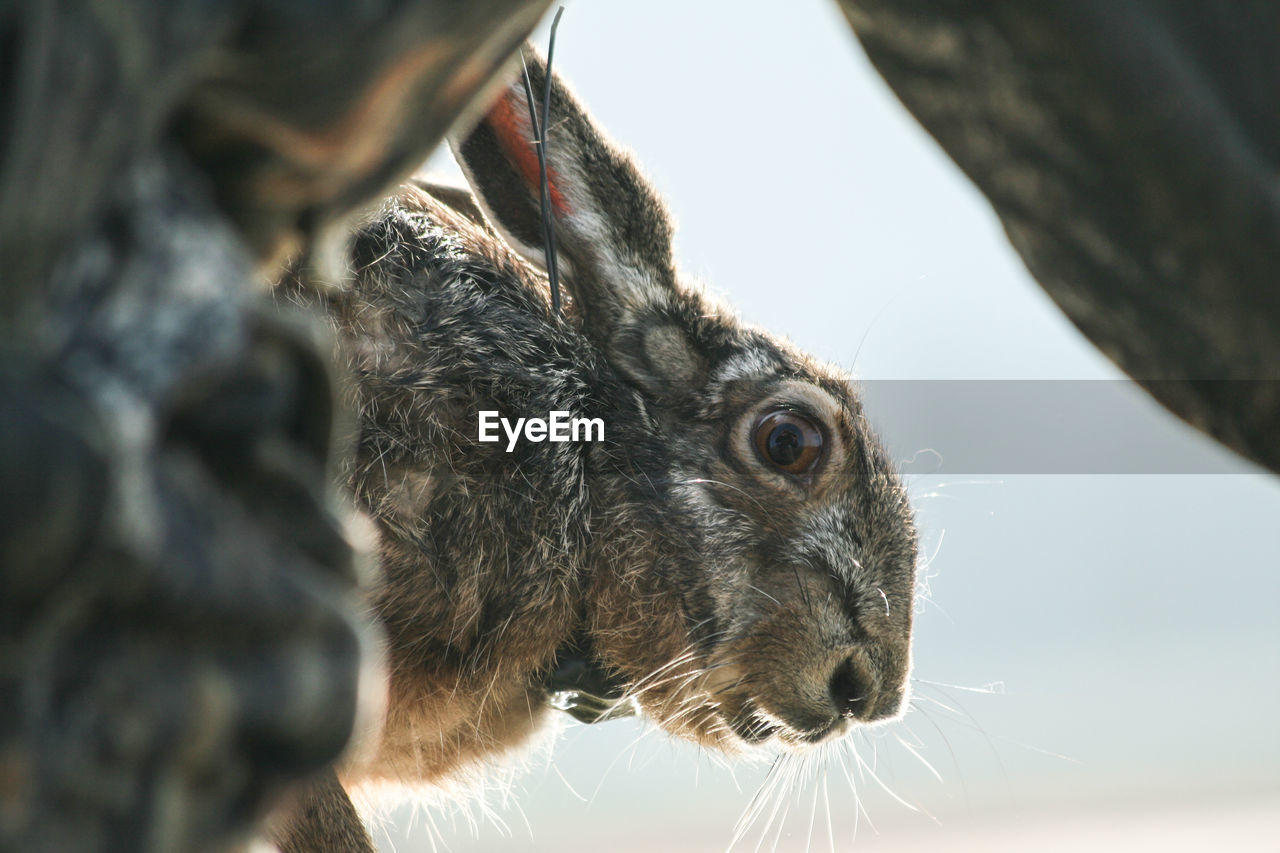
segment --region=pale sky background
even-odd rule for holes
[[[904,720],[852,740],[903,806],[847,759],[810,771],[783,803],[759,849],[867,851],[1280,849],[1280,728],[1274,723],[1280,690],[1280,560],[1276,557],[1280,480],[1258,475],[974,475],[913,478],[930,596],[917,610],[915,708]],[[634,151],[678,218],[678,260],[755,321],[817,354],[870,379],[1089,379],[1118,377],[1118,372],[1079,335],[1028,276],[982,197],[906,113],[868,63],[832,2],[579,2],[566,3],[555,62],[610,133]],[[469,816],[445,807],[394,811],[390,833],[375,832],[384,850],[557,851],[725,850],[768,765],[729,764],[627,720],[589,727],[567,722],[549,756],[540,753],[509,788],[469,799]],[[1143,430],[1191,434],[1152,403],[1133,415]],[[848,764],[869,818],[859,817],[843,764]],[[734,850],[757,850],[759,825]],[[1197,454],[1225,454],[1193,435]],[[938,780],[902,741],[936,768]]]

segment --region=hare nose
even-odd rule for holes
[[[873,702],[874,680],[860,663],[850,657],[842,661],[831,677],[829,684],[829,695],[837,713],[842,717],[864,719]]]

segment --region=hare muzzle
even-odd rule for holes
[[[719,704],[719,717],[735,736],[750,745],[774,738],[787,745],[800,746],[819,743],[844,734],[854,725],[892,719],[900,713],[904,702],[909,664],[908,631],[901,628],[874,636],[884,625],[867,626],[855,613],[839,605],[839,597],[828,592],[829,584],[797,581],[794,573],[789,573],[794,594],[785,598],[786,581],[780,577],[768,612],[739,636],[720,647],[711,666],[719,672],[707,688],[709,700]]]

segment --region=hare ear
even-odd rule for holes
[[[583,318],[585,330],[619,368],[641,383],[690,383],[699,360],[687,335],[671,327],[680,300],[671,248],[673,229],[666,209],[628,155],[607,139],[560,79],[553,74],[547,145],[549,200],[561,276]],[[513,248],[540,268],[545,266],[539,166],[522,72],[518,71],[491,109],[467,135],[449,141],[485,215]],[[545,75],[544,62],[526,47],[526,64],[539,118]]]

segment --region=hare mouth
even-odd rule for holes
[[[725,721],[732,732],[747,745],[761,745],[775,740],[787,746],[800,747],[816,745],[843,736],[851,726],[851,721],[846,717],[833,715],[828,719],[821,720],[810,726],[802,726],[782,720],[778,716],[763,712],[753,700],[744,698],[736,712],[725,716]]]
[[[620,672],[602,661],[584,634],[578,634],[559,648],[552,669],[543,677],[542,686],[550,706],[566,713],[582,723],[591,724],[640,715],[642,711],[628,683]],[[721,721],[717,728],[726,729],[744,745],[758,747],[774,741],[785,747],[801,749],[838,738],[848,732],[854,722],[846,715],[817,716],[811,719],[791,719],[789,715],[766,710],[754,697],[740,695],[730,698],[722,694],[720,699],[707,707]]]

